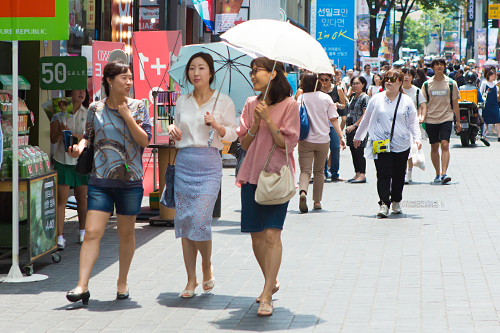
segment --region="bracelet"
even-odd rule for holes
[[[255,137],[256,134],[251,134],[249,130],[248,129],[247,134],[251,136],[251,137]]]
[[[272,132],[272,135],[279,134],[280,132],[280,130],[275,131],[277,132]]]

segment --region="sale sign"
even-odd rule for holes
[[[69,31],[68,27],[69,21],[69,2],[66,0],[2,0],[0,3],[0,40],[67,40],[69,37]]]
[[[93,79],[93,101],[100,100],[101,98],[101,82],[103,74],[103,70],[105,66],[108,62],[110,53],[116,49],[120,49],[124,51],[125,47],[124,43],[116,42],[93,41],[92,48],[92,57]]]
[[[176,60],[182,43],[182,36],[181,31],[140,31],[133,33],[132,39],[133,47],[133,60],[134,90],[136,99],[149,99],[151,107],[149,113],[152,120],[154,116],[154,107],[153,91],[170,91],[170,78],[168,74],[170,63]],[[144,175],[144,183],[145,195],[153,191],[153,171],[154,167],[151,149],[145,149],[143,156],[143,170],[148,170]],[[156,143],[168,143],[168,138],[167,133],[161,131],[160,122],[156,124],[152,121],[154,127],[158,126],[158,135]],[[158,178],[156,182],[158,185]]]
[[[159,7],[141,7],[140,9],[140,13],[139,30],[142,31],[158,31],[159,29]]]

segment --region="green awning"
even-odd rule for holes
[[[13,88],[13,84],[12,75],[0,75],[0,89],[3,90],[12,90]],[[30,90],[30,84],[23,76],[19,75],[18,78],[19,90]]]

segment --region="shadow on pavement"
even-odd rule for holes
[[[54,310],[64,310],[68,311],[75,310],[86,309],[89,311],[103,312],[120,311],[136,308],[142,308],[139,304],[131,299],[107,301],[98,301],[100,300],[90,298],[88,306],[84,306],[81,301],[74,303],[69,303],[66,305],[58,308],[54,308]]]
[[[258,305],[253,297],[221,295],[205,294],[198,294],[189,299],[184,299],[179,297],[179,293],[166,292],[159,295],[157,299],[159,304],[167,307],[178,308],[188,308],[204,310],[228,310],[221,318],[211,322],[217,329],[224,330],[257,331],[271,331],[289,329],[305,329],[326,322],[314,315],[296,314],[288,309],[283,307],[278,306],[274,308],[274,314],[269,317],[261,317],[257,316]]]

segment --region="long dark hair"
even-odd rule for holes
[[[114,79],[117,75],[126,73],[131,70],[128,64],[126,64],[122,61],[114,61],[105,65],[103,72],[103,76],[102,81],[105,91],[106,96],[110,96],[110,89],[109,84],[107,80],[107,78]]]
[[[210,74],[211,74],[211,78],[209,80],[209,84],[213,84],[212,83],[215,79],[215,73],[214,62],[212,57],[209,53],[199,52],[195,54],[189,59],[185,68],[184,77],[185,81],[191,83],[189,79],[189,70],[191,63],[194,59],[199,57],[203,59],[208,65]]]
[[[417,76],[419,80],[423,82],[427,81],[427,77],[425,72],[423,68],[419,68],[417,71]]]
[[[285,69],[283,63],[277,61],[274,69],[277,73],[274,79],[271,80],[269,89],[268,94],[271,105],[276,104],[281,102],[288,97],[292,96],[293,92],[292,88],[290,84],[287,80],[285,74]],[[265,57],[258,57],[260,58],[253,59],[250,66],[251,66],[252,70],[254,66],[261,67],[265,69],[272,74],[273,67],[276,62]],[[257,97],[261,100],[263,97],[262,93]]]

